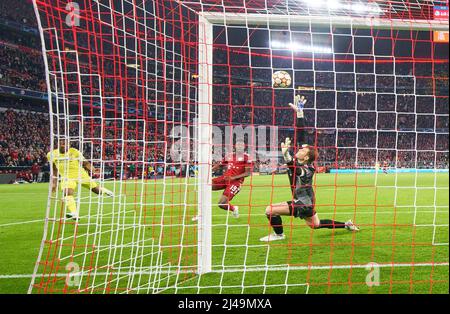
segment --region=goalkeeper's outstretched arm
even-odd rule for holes
[[[294,173],[295,167],[294,168],[295,161],[290,152],[291,142],[290,138],[286,138],[285,140],[286,141],[281,143],[281,151],[285,162],[286,162],[288,169],[287,173],[289,178],[290,185],[292,194],[294,195],[295,187],[294,177]]]
[[[298,145],[294,148],[297,150],[299,149],[304,145],[305,145],[306,136],[304,112],[303,111],[305,103],[306,105],[307,100],[304,96],[298,95],[297,94],[294,98],[294,103],[289,103],[289,105],[296,113],[295,133],[294,138],[295,144]]]
[[[294,98],[294,103],[289,103],[289,105],[296,113],[295,133],[294,138],[295,143],[294,148],[294,155],[302,146],[306,144],[305,141],[306,136],[304,112],[303,111],[304,106],[307,100],[304,96],[296,95]],[[294,194],[295,186],[296,169],[295,165],[295,161],[290,152],[291,140],[292,139],[286,138],[285,142],[281,144],[283,157],[288,167],[288,175],[292,193]]]

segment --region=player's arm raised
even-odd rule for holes
[[[305,143],[306,137],[305,139],[306,134],[305,123],[304,112],[303,110],[307,100],[304,96],[298,95],[297,94],[294,98],[294,103],[289,103],[288,105],[296,112],[297,120],[296,118],[295,131],[295,137],[294,137],[297,145],[297,149],[301,148]]]
[[[295,133],[294,138],[295,146],[295,150],[294,155],[305,143],[306,135],[304,114],[303,110],[307,100],[304,96],[298,95],[294,95],[294,103],[287,104],[296,112]],[[292,155],[290,155],[289,150],[291,144],[291,140],[287,137],[285,143],[281,143],[283,157],[288,166],[288,175],[292,193],[294,196],[295,184],[295,176],[297,175],[296,168],[296,163]]]

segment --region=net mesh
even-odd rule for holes
[[[49,194],[46,229],[30,292],[51,293],[304,293],[436,292],[448,289],[448,157],[448,45],[442,32],[449,24],[436,16],[436,5],[447,5],[441,1],[320,1],[190,1],[83,1],[35,0],[34,4],[39,21],[47,72],[54,149],[62,138],[84,153],[84,158],[101,170],[99,178],[92,173],[93,180],[115,192],[113,198],[92,194],[78,183],[75,195],[81,219],[77,222],[65,219],[66,210],[61,182],[55,194]],[[268,244],[258,240],[272,231],[263,212],[268,205],[292,199],[278,145],[286,137],[295,138],[295,115],[287,105],[296,93],[305,96],[306,141],[319,149],[315,181],[316,209],[320,217],[343,221],[351,219],[363,229],[361,233],[346,233],[342,230],[311,230],[297,218],[284,217],[286,240]],[[201,189],[211,185],[212,171],[205,168],[222,159],[226,146],[231,144],[237,127],[241,129],[254,165],[253,176],[246,179],[233,203],[239,206],[239,220],[216,206],[222,192],[214,192],[206,210],[211,210],[211,251],[202,251]],[[279,69],[289,73],[293,82],[289,88],[277,89],[272,87],[272,74]],[[200,145],[210,145],[209,165],[198,164]],[[210,254],[211,266],[209,273],[198,273],[203,254]],[[202,140],[201,134],[213,128],[214,139]],[[200,213],[200,224],[191,219]]]

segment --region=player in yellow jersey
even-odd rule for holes
[[[47,160],[53,165],[53,176],[51,181],[52,193],[56,192],[56,188],[59,177],[60,179],[60,187],[63,192],[63,201],[69,212],[66,213],[66,217],[71,219],[78,220],[79,216],[77,210],[74,195],[75,190],[79,182],[84,187],[89,189],[96,194],[104,194],[113,197],[113,192],[103,187],[99,187],[97,183],[93,181],[89,174],[92,173],[96,173],[96,170],[89,161],[85,160],[81,152],[74,148],[72,148],[67,145],[65,140],[59,140],[59,148],[52,151],[47,154]]]

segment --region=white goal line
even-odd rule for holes
[[[439,210],[435,211],[431,210],[419,210],[415,211],[411,210],[409,211],[395,211],[396,215],[404,214],[423,213],[449,213],[449,210]],[[320,212],[321,215],[333,215],[337,214],[348,215],[352,215],[356,213],[358,215],[374,215],[374,212],[367,211],[363,212],[357,212],[353,211],[349,212],[337,212]],[[19,225],[35,223],[40,223],[45,222],[46,219],[37,219],[39,220],[34,220],[19,222],[0,224],[0,228],[5,227]],[[394,211],[377,211],[376,214],[385,215],[394,213]],[[48,220],[52,222],[64,221],[64,218],[49,218]],[[224,214],[213,214],[212,217],[226,217],[230,215]],[[267,216],[263,213],[253,213],[249,216]],[[100,215],[96,214],[89,217],[93,219]],[[89,223],[84,223],[80,220],[79,224],[84,225],[89,225]],[[167,218],[176,217],[180,217],[178,216],[163,216]],[[134,220],[134,217],[126,217],[124,218]],[[81,219],[85,218],[86,220],[87,216],[81,216]],[[149,224],[140,224],[143,226],[149,226]],[[108,216],[108,214],[105,214],[101,217]],[[112,225],[110,224],[101,224],[104,225]],[[433,224],[428,225],[433,227]],[[418,226],[424,226],[422,225],[415,225]],[[153,216],[147,216],[150,218]],[[132,223],[127,225],[133,225]],[[441,226],[443,225],[435,224]]]
[[[278,271],[299,271],[322,270],[352,269],[381,268],[417,267],[442,267],[449,266],[449,262],[438,262],[436,263],[409,263],[387,264],[375,264],[371,263],[367,264],[341,265],[307,266],[293,266],[281,265],[262,267],[258,266],[254,267],[214,269],[208,273],[224,273],[247,272]],[[122,272],[97,272],[95,276],[118,275],[152,275],[156,273],[153,271],[136,271],[134,272],[124,271]],[[0,279],[9,279],[32,278],[33,274],[13,274],[9,275],[0,275]],[[173,274],[184,273],[193,273],[192,269],[175,271],[159,269],[159,273],[169,273]],[[49,276],[64,277],[74,273],[59,273],[57,274],[36,274],[36,277]],[[219,266],[213,266],[216,268]],[[86,274],[89,272],[83,272]]]

